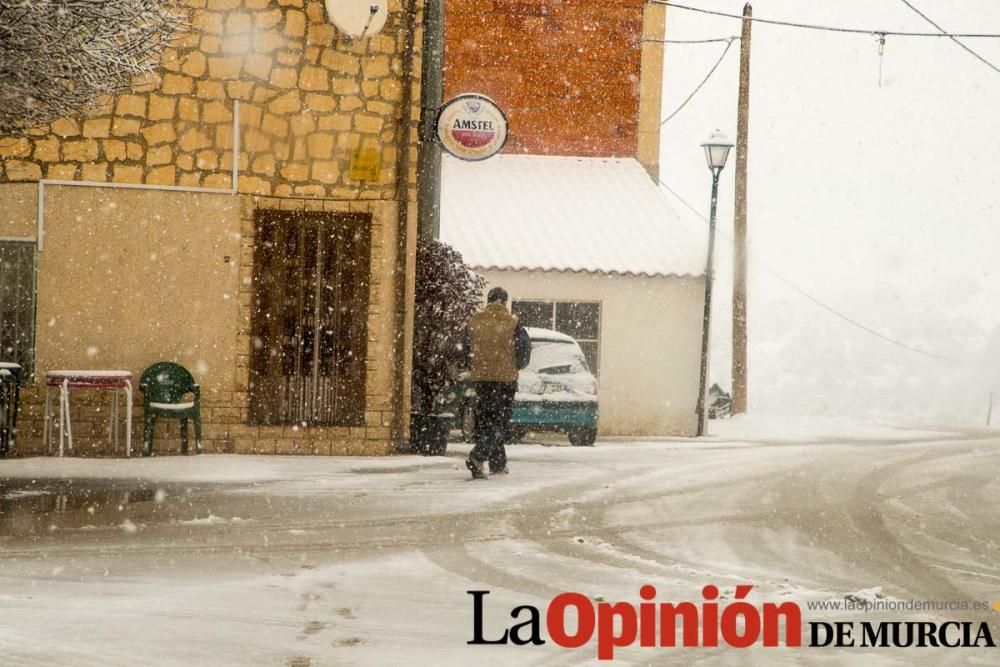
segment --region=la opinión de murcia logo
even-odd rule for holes
[[[581,593],[569,592],[556,595],[549,604],[545,616],[545,628],[552,643],[565,648],[579,648],[591,642],[596,635],[598,659],[612,660],[616,648],[638,645],[642,647],[715,647],[723,645],[739,648],[751,647],[762,638],[764,647],[779,647],[779,627],[784,624],[784,646],[799,646],[801,642],[801,610],[795,602],[765,603],[759,608],[743,599],[753,590],[751,585],[736,586],[735,600],[721,606],[717,601],[720,589],[710,584],[702,589],[703,601],[699,604],[692,602],[655,602],[656,590],[651,584],[640,587],[639,596],[643,601],[636,605],[626,602],[595,602]],[[511,619],[522,621],[508,628],[501,637],[491,640],[483,637],[484,598],[490,591],[467,591],[474,599],[474,639],[467,644],[542,644],[540,611],[532,605],[521,605],[510,611]],[[568,630],[567,618],[575,615],[575,630]],[[679,639],[677,633],[678,620],[682,629]]]
[[[716,585],[703,586],[701,602],[656,602],[656,588],[646,584],[639,589],[640,603],[596,601],[578,592],[562,592],[550,601],[544,614],[534,605],[519,605],[509,611],[513,623],[498,636],[486,637],[484,624],[487,590],[469,590],[473,600],[473,638],[468,645],[544,645],[543,629],[551,642],[563,648],[579,649],[595,641],[598,660],[612,660],[616,649],[638,645],[643,648],[668,648],[727,647],[742,649],[757,645],[765,647],[802,647],[803,625],[800,605],[794,602],[754,604],[745,600],[754,586],[738,584],[732,601],[719,601],[720,592]],[[861,648],[996,647],[987,622],[895,622],[842,621],[833,623],[809,621],[809,647]]]

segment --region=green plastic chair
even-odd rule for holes
[[[180,419],[181,453],[188,454],[188,418],[194,421],[196,454],[202,451],[200,408],[200,388],[188,370],[176,363],[162,361],[154,364],[146,369],[141,376],[139,387],[143,392],[144,418],[143,456],[151,456],[155,418]],[[189,394],[194,398],[187,398]]]

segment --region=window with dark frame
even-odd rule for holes
[[[0,240],[0,361],[17,363],[22,367],[24,377],[31,377],[34,373],[35,341],[35,320],[36,288],[35,281],[36,259],[36,243],[32,240]]]
[[[573,337],[579,344],[584,353],[591,370],[595,375],[599,375],[599,358],[601,319],[601,302],[521,300],[513,300],[512,305],[512,312],[519,316],[521,323],[527,327],[535,327],[555,330]]]

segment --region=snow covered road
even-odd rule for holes
[[[1000,467],[997,436],[989,432],[939,433],[825,424],[732,422],[715,426],[722,434],[705,441],[600,442],[594,449],[529,444],[510,447],[511,475],[471,483],[462,463],[468,445],[452,445],[446,458],[399,457],[384,459],[209,456],[126,461],[33,459],[0,461],[0,663],[7,665],[106,665],[579,664],[596,660],[595,646],[473,646],[473,602],[467,590],[490,590],[485,600],[485,637],[498,637],[511,624],[510,609],[529,604],[542,609],[560,592],[577,591],[597,600],[638,602],[642,584],[655,585],[658,601],[701,601],[702,586],[713,583],[730,599],[737,584],[753,584],[750,602],[793,600],[802,606],[804,621],[865,620],[988,620],[999,642],[998,612],[877,612],[809,610],[807,603],[842,600],[847,595],[874,600],[993,601],[1000,598]],[[633,648],[617,649],[616,660],[637,664],[996,664],[999,649],[766,648]]]

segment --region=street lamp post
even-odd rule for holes
[[[709,348],[713,277],[713,265],[718,188],[719,177],[733,145],[720,130],[716,130],[702,145],[712,177],[712,184],[708,249],[705,276],[705,290],[699,388],[697,403],[697,436],[707,435],[706,410],[706,401],[709,359]]]

